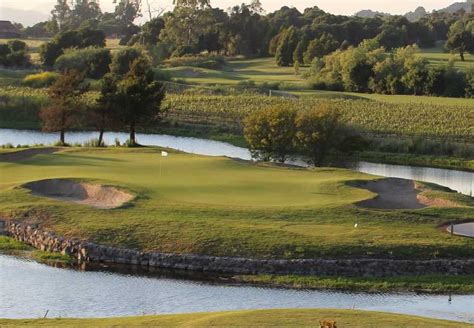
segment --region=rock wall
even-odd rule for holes
[[[447,274],[451,275],[474,274],[474,259],[456,260],[441,259],[425,260],[360,259],[309,259],[287,260],[264,260],[229,257],[218,257],[201,255],[179,254],[151,253],[100,245],[94,243],[71,239],[66,239],[37,227],[6,221],[4,224],[6,232],[15,239],[26,243],[40,250],[67,254],[75,258],[80,262],[98,262],[128,264],[167,269],[175,269],[214,273],[231,274],[287,274],[344,276],[349,277],[376,277],[410,275]]]

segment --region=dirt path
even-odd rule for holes
[[[59,148],[55,148],[51,147],[52,148],[36,148],[28,149],[1,154],[0,155],[0,161],[13,162],[21,161],[32,157],[38,155],[44,155],[51,154],[55,152],[59,151]]]
[[[367,182],[358,186],[360,188],[366,189],[379,195],[374,198],[357,203],[358,206],[366,208],[383,209],[417,209],[426,207],[426,205],[422,204],[417,197],[420,191],[415,188],[415,182],[411,180],[392,178],[376,180]]]

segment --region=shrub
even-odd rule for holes
[[[136,48],[128,47],[118,51],[114,54],[110,68],[111,72],[116,75],[122,76],[126,74],[130,69],[131,64],[138,58],[143,56],[143,52]]]
[[[54,83],[57,79],[59,75],[58,73],[52,72],[40,72],[42,73],[31,74],[27,76],[23,79],[23,84],[26,86],[34,88],[44,88],[48,87]]]
[[[339,112],[327,106],[322,107],[309,111],[300,112],[297,116],[295,122],[295,128],[297,131],[295,135],[295,143],[299,153],[306,156],[311,164],[319,167],[323,162],[328,153],[342,144],[340,136],[341,124],[341,116]]]
[[[112,61],[110,51],[104,48],[99,48],[89,47],[91,48],[79,49],[72,49],[68,50],[55,61],[55,69],[62,72],[69,70],[74,70],[82,72],[86,77],[94,79],[99,79],[109,72],[109,67]]]
[[[274,107],[255,112],[246,118],[244,122],[244,134],[250,148],[251,153],[254,158],[266,161],[272,160],[282,162],[284,162],[288,157],[294,151],[293,142],[295,135],[295,127],[294,123],[296,114],[295,111],[290,110],[285,107]]]

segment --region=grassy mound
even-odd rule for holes
[[[319,321],[328,320],[336,321],[338,327],[428,327],[473,327],[474,325],[450,321],[424,318],[412,316],[376,312],[323,309],[319,310],[264,310],[208,313],[151,316],[102,319],[76,319],[0,320],[0,326],[5,327],[34,326],[39,327],[45,326],[52,327],[106,327],[125,326],[198,327],[291,327],[319,327]]]
[[[375,177],[347,170],[323,168],[310,170],[263,166],[224,158],[215,158],[172,152],[169,157],[162,158],[157,148],[141,149],[73,149],[53,154],[36,156],[16,163],[0,162],[0,215],[39,224],[67,237],[85,238],[101,244],[120,246],[149,251],[263,258],[361,257],[424,258],[444,257],[459,258],[472,257],[474,253],[474,240],[451,236],[437,227],[448,221],[465,220],[472,217],[472,201],[460,202],[461,206],[450,208],[431,208],[387,211],[358,208],[355,203],[374,197],[374,193],[350,186],[348,182],[356,180],[370,180]],[[26,183],[46,179],[72,179],[99,184],[114,185],[138,196],[125,207],[109,210],[103,210],[32,195],[28,190],[20,187]],[[452,201],[466,200],[462,196],[437,190],[437,197],[452,197]]]

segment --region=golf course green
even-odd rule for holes
[[[200,156],[170,151],[169,157],[162,157],[159,148],[111,148],[103,149],[81,148],[64,148],[55,153],[41,154],[15,161],[0,161],[0,216],[22,222],[37,224],[62,236],[79,238],[102,244],[149,251],[257,258],[277,258],[281,259],[353,257],[417,259],[446,258],[466,258],[474,256],[474,239],[452,237],[439,227],[444,223],[469,219],[472,215],[473,199],[432,186],[421,186],[421,195],[435,204],[442,198],[449,207],[428,206],[421,208],[387,210],[361,207],[356,203],[376,197],[374,193],[357,186],[355,182],[376,179],[376,177],[343,169],[327,168],[305,169],[259,164],[225,158]],[[134,197],[117,208],[103,209],[36,194],[27,189],[25,184],[50,179],[60,179],[96,185],[112,186]]]

